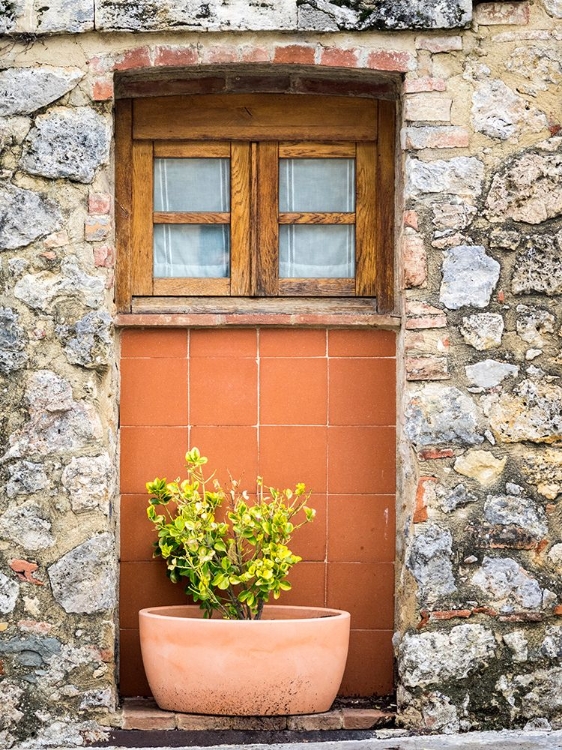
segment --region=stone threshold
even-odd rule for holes
[[[390,727],[394,725],[395,713],[390,710],[364,706],[364,701],[355,706],[351,705],[338,706],[337,702],[331,710],[323,714],[256,717],[249,716],[239,717],[201,715],[170,712],[159,709],[153,699],[143,698],[129,698],[124,700],[121,715],[121,720],[115,729],[152,731],[161,730],[206,731],[291,731],[302,732],[336,730],[366,730]]]

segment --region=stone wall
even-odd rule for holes
[[[400,721],[410,728],[445,732],[493,727],[562,725],[562,518],[557,500],[562,490],[562,387],[559,383],[562,275],[562,136],[562,6],[555,0],[471,4],[466,2],[381,3],[316,1],[275,3],[123,2],[95,0],[0,0],[0,201],[0,274],[3,295],[0,311],[1,476],[5,499],[0,519],[0,746],[9,747],[28,736],[79,744],[116,720],[115,654],[117,390],[115,334],[112,328],[115,245],[113,231],[112,102],[119,75],[173,78],[199,69],[328,70],[330,75],[389,81],[402,95],[401,157],[398,164],[402,226],[397,232],[403,331],[396,643]]]

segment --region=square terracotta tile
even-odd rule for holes
[[[259,472],[267,485],[284,488],[291,487],[300,482],[305,483],[307,489],[315,493],[322,493],[326,491],[326,456],[327,444],[325,427],[279,427],[268,426],[259,428]]]
[[[328,500],[328,561],[345,562],[394,562],[395,556],[395,497],[391,495],[329,495]]]
[[[376,330],[330,329],[328,333],[328,352],[330,357],[395,357],[396,347],[396,334],[392,331]]]
[[[125,329],[121,335],[121,357],[174,358],[187,358],[187,345],[188,333],[186,329],[149,328],[151,329]]]
[[[139,633],[139,629],[121,629],[119,634],[120,638],[119,647],[119,665],[120,669],[119,684],[119,693],[121,697],[132,697],[143,696],[147,697],[152,695],[147,681],[142,662]]]
[[[393,631],[377,630],[352,630],[350,636],[350,646],[346,668],[340,690],[340,695],[347,696],[355,696],[388,695],[393,692],[394,684],[394,659],[392,643]]]
[[[259,328],[259,349],[261,357],[326,357],[326,329],[291,329]]]
[[[190,329],[189,356],[197,358],[201,357],[224,358],[244,358],[249,357],[254,359],[257,355],[257,332],[255,328],[241,329],[220,329]]]
[[[163,426],[188,424],[188,400],[187,359],[154,358],[148,359],[131,358],[121,360],[120,423],[124,425]]]
[[[272,599],[271,603],[277,603],[283,605],[305,606],[322,607],[326,606],[325,601],[325,583],[326,567],[325,563],[317,562],[303,562],[297,564],[290,573],[288,579],[292,586],[291,590],[282,593],[279,599],[276,601]]]
[[[326,495],[317,493],[311,496],[308,505],[316,510],[316,516],[312,522],[305,523],[305,525],[295,531],[289,546],[292,551],[303,558],[303,560],[324,562],[326,558],[327,518],[326,505],[327,507],[327,500]],[[302,516],[302,512],[294,519],[297,524]]]
[[[216,427],[196,426],[191,429],[191,447],[196,446],[204,456],[208,457],[207,472],[210,474],[214,472],[223,485],[227,486],[230,474],[235,479],[241,481],[243,487],[250,492],[256,491],[256,478],[259,472],[258,467],[257,427]]]
[[[146,490],[146,482],[151,481],[156,477],[166,478],[172,480],[185,475],[185,454],[188,448],[188,432],[186,427],[122,427],[120,431],[121,448],[120,453],[120,464],[121,492],[128,494],[143,494]]]
[[[256,425],[258,417],[257,412],[257,365],[254,358],[207,358],[201,357],[190,359],[190,424],[195,425]]]
[[[396,443],[395,428],[387,426],[329,426],[328,431],[328,489],[330,494],[393,494],[395,490],[396,460]]]
[[[329,425],[394,425],[396,421],[396,368],[394,359],[373,358],[369,359],[359,358],[329,358]]]
[[[357,629],[392,629],[394,624],[394,565],[390,563],[338,563],[334,562],[327,565],[327,606],[349,611],[351,615],[351,627]]]
[[[327,421],[327,360],[323,358],[312,359],[306,358],[265,358],[260,361],[260,423],[275,425],[325,425]]]
[[[149,503],[149,494],[122,495],[120,503],[120,560],[129,562],[136,561],[151,561],[153,557],[153,544],[157,539],[157,534],[154,525],[147,517],[146,509]]]
[[[138,628],[138,613],[141,608],[190,603],[184,591],[186,585],[182,582],[175,584],[168,579],[166,573],[166,564],[161,558],[148,562],[121,562],[120,569],[120,626],[124,628]]]

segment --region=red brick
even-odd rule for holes
[[[413,523],[420,523],[424,522],[428,519],[427,500],[426,492],[428,487],[428,483],[434,483],[437,481],[435,477],[430,477],[426,476],[419,479],[416,494],[416,501],[413,519]]]
[[[439,53],[462,50],[463,46],[461,36],[421,36],[416,39],[416,48],[426,50],[432,53]]]
[[[295,45],[280,46],[276,47],[273,62],[279,64],[314,64],[315,56],[315,48],[311,46],[301,45]]]
[[[90,193],[88,197],[88,213],[93,214],[102,215],[110,213],[111,205],[111,195],[107,193]]]
[[[26,632],[43,635],[49,633],[52,628],[52,624],[47,622],[38,621],[30,620],[20,620],[17,624],[19,629]]]
[[[34,572],[38,570],[38,565],[22,559],[14,559],[10,561],[9,566],[16,574],[20,580],[32,583],[38,585],[44,585],[44,583],[33,576]]]
[[[150,51],[149,47],[142,47],[127,51],[120,57],[119,61],[114,63],[113,70],[126,70],[147,67],[151,66]]]
[[[405,328],[410,330],[417,329],[442,328],[447,326],[447,319],[445,314],[435,316],[431,316],[415,318],[410,318],[406,321]]]
[[[421,610],[420,615],[420,619],[416,627],[419,630],[423,628],[429,623],[430,617],[430,613],[426,610]]]
[[[154,52],[154,66],[187,66],[197,64],[198,60],[198,52],[196,47],[191,46],[185,47],[163,46],[157,46]]]
[[[69,239],[68,234],[66,230],[61,230],[57,232],[50,235],[43,241],[43,245],[48,248],[56,248],[64,246],[69,244]]]
[[[404,81],[404,93],[418,93],[434,91],[446,91],[447,85],[445,80],[428,76],[424,76],[417,78],[409,78]]]
[[[407,381],[428,381],[449,379],[450,375],[448,371],[448,360],[444,357],[407,357],[405,363]]]
[[[163,730],[176,728],[176,717],[175,713],[163,711],[157,707],[153,701],[140,699],[125,702],[123,710],[122,728],[129,730]]]
[[[493,608],[486,606],[479,606],[481,607],[476,607],[472,609],[473,614],[484,614],[492,617],[496,617],[498,613]]]
[[[96,78],[92,84],[92,101],[106,101],[114,99],[114,94],[113,77]]]
[[[405,227],[409,227],[417,231],[418,227],[418,215],[416,211],[412,210],[408,210],[403,212],[403,224]]]
[[[107,245],[95,246],[93,251],[95,267],[113,268],[115,261],[115,250],[113,246]]]
[[[357,729],[369,729],[381,726],[388,725],[394,717],[392,713],[383,711],[376,709],[357,709],[345,708],[342,710],[343,720],[343,728],[348,730]]]
[[[430,613],[430,619],[441,620],[447,620],[459,618],[469,618],[472,614],[472,610],[465,609],[465,610],[434,611]]]
[[[351,49],[347,49],[347,50],[335,47],[336,48],[322,48],[320,64],[325,66],[344,67],[357,67],[358,63],[358,57],[357,50]]]
[[[405,234],[403,238],[402,247],[403,264],[404,270],[404,288],[418,287],[425,284],[427,276],[427,257],[423,240],[420,234]]]
[[[474,20],[477,24],[484,25],[527,25],[529,22],[529,4],[526,2],[488,2],[477,5],[474,12]]]
[[[428,460],[432,460],[448,458],[454,457],[455,454],[453,449],[448,448],[446,449],[428,448],[424,449],[418,453],[418,458],[423,461]]]
[[[87,63],[89,68],[91,72],[96,73],[104,73],[112,69],[113,65],[113,61],[110,57],[106,56],[94,56]]]
[[[415,67],[415,59],[409,52],[397,51],[379,50],[369,54],[367,62],[367,67],[373,69],[400,72],[407,72]]]
[[[557,616],[562,616],[562,605],[556,605],[553,610],[553,614]]]
[[[201,49],[201,61],[205,63],[214,64],[229,63],[238,61],[238,48],[223,45]]]
[[[272,54],[271,51],[265,48],[257,47],[244,47],[241,51],[241,57],[242,61],[247,62],[270,62]]]

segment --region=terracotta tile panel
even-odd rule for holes
[[[395,357],[396,343],[396,335],[393,331],[371,330],[330,329],[328,336],[328,352],[330,357]]]
[[[328,430],[328,489],[331,494],[392,494],[395,490],[395,427],[381,426],[330,426]]]
[[[392,693],[394,685],[393,672],[394,662],[393,657],[392,638],[393,632],[381,630],[352,630],[350,637],[350,648],[345,672],[340,690],[340,695],[353,696],[387,695]]]
[[[135,357],[164,358],[172,358],[179,357],[184,359],[187,355],[187,346],[188,332],[184,329],[165,329],[156,328],[152,329],[132,329],[124,330],[121,336],[121,354],[122,358]]]
[[[235,479],[241,481],[243,487],[251,492],[256,488],[255,480],[258,475],[257,442],[257,427],[216,427],[198,426],[191,429],[191,445],[198,447],[202,455],[206,456],[210,460],[206,467],[210,473],[215,472],[218,479],[225,485],[229,480],[229,473]]]
[[[327,522],[327,514],[326,512],[327,500],[326,496],[322,494],[313,494],[309,501],[308,505],[316,510],[316,515],[313,521],[296,530],[289,546],[292,551],[307,561],[325,561],[326,556]]]
[[[120,506],[120,561],[152,561],[152,544],[157,538],[157,534],[154,529],[154,525],[147,518],[146,510],[150,495],[146,494],[122,495]]]
[[[327,600],[328,606],[349,611],[351,615],[351,626],[356,629],[392,629],[394,622],[394,565],[390,563],[334,563],[328,563],[327,584],[328,595]]]
[[[347,562],[393,562],[395,558],[395,497],[391,495],[331,495],[328,499],[328,561]]]
[[[254,358],[205,358],[201,357],[190,360],[190,424],[195,425],[257,425],[257,365]]]
[[[120,625],[124,628],[138,628],[138,610],[149,607],[189,603],[184,592],[185,585],[181,583],[174,584],[166,577],[166,566],[163,560],[159,559],[149,562],[122,562],[120,566]]]
[[[189,351],[190,357],[211,357],[215,358],[230,357],[242,358],[247,357],[255,358],[257,354],[257,332],[255,328],[246,329],[191,329],[190,334],[190,347]]]
[[[323,358],[314,359],[300,358],[267,358],[260,361],[260,424],[295,425],[325,425],[327,421],[327,360]]]
[[[187,404],[188,394],[187,371],[187,360],[179,358],[173,359],[164,358],[144,359],[134,358],[121,361],[121,384],[120,421],[121,425],[140,425],[155,426],[188,425],[188,411]]]
[[[283,592],[276,603],[272,598],[271,603],[275,603],[287,605],[321,607],[326,606],[325,601],[325,586],[326,564],[318,562],[301,562],[294,567],[289,576],[289,580],[292,586],[290,591]]]
[[[396,372],[394,359],[330,358],[329,363],[329,425],[394,425],[396,420],[396,395],[395,390]]]
[[[119,657],[120,667],[119,692],[121,697],[146,696],[151,696],[151,692],[147,682],[142,662],[139,634],[138,629],[120,629]]]
[[[188,447],[188,432],[186,427],[122,427],[120,431],[121,441],[120,473],[121,479],[121,492],[128,494],[144,493],[146,489],[146,482],[152,480],[156,477],[165,477],[171,480],[184,475],[185,467],[184,457]]]
[[[260,356],[265,357],[326,357],[326,329],[287,329],[261,328],[259,332],[259,342]]]
[[[284,487],[294,486],[298,482],[304,482],[309,490],[321,493],[326,491],[326,427],[273,427],[260,427],[259,460],[259,472],[269,486]]]

